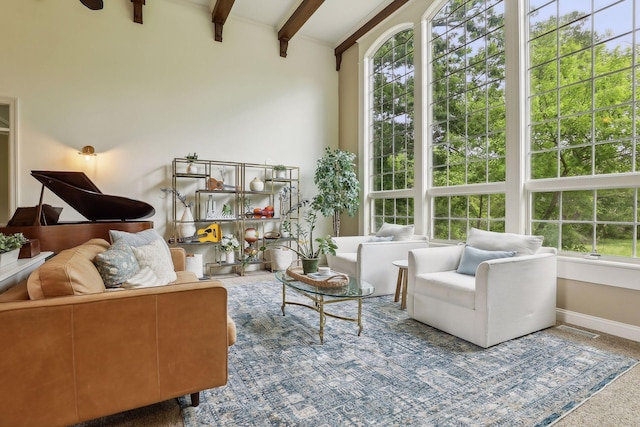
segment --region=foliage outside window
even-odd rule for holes
[[[371,60],[371,92],[369,96],[371,121],[369,149],[369,156],[371,175],[370,186],[371,194],[410,189],[414,188],[414,67],[413,30],[404,30],[391,37],[376,51]],[[372,200],[374,223],[377,229],[383,222],[405,224],[413,224],[413,200],[399,199],[393,193],[382,195]]]
[[[432,122],[429,129],[432,139],[430,149],[432,187],[452,188],[451,196],[435,197],[433,201],[432,238],[463,241],[470,226],[498,231],[504,230],[504,194],[481,194],[469,185],[476,184],[500,183],[505,181],[506,165],[505,56],[504,35],[504,2],[493,0],[459,0],[446,3],[431,20],[430,65],[433,77],[430,83]],[[466,194],[453,196],[453,190],[464,186]]]
[[[619,175],[607,180],[606,186],[598,184],[612,174],[632,174],[638,172],[639,161],[637,132],[639,109],[636,92],[640,76],[638,72],[638,45],[640,33],[640,2],[631,0],[568,1],[530,0],[528,16],[529,26],[530,125],[529,123],[531,181],[546,180],[532,192],[531,233],[544,235],[546,243],[565,251],[588,252],[594,250],[609,255],[636,256],[639,222],[637,210],[637,189],[629,188],[629,178]],[[576,176],[589,179],[576,181]]]

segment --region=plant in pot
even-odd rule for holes
[[[337,245],[331,236],[319,237],[314,238],[313,233],[316,227],[317,219],[317,211],[314,209],[306,209],[302,215],[302,221],[294,223],[288,220],[283,222],[283,229],[290,233],[296,245],[291,250],[298,254],[301,259],[304,274],[313,273],[318,271],[318,264],[320,255],[325,254],[336,254]]]
[[[192,163],[197,160],[198,160],[198,156],[195,152],[192,154],[190,153],[185,157],[188,162],[186,173],[193,174],[197,173],[197,166]]]
[[[226,261],[229,265],[235,262],[235,251],[240,248],[240,244],[237,238],[232,234],[227,234],[222,236],[220,243],[220,247],[222,251],[226,254]]]
[[[28,242],[22,233],[18,233],[6,235],[0,232],[0,267],[17,261],[19,255],[20,249],[24,244]]]
[[[273,166],[273,170],[274,172],[275,178],[286,178],[286,175],[287,167],[281,164]]]
[[[339,236],[341,213],[345,211],[351,216],[355,215],[359,206],[359,184],[355,170],[355,154],[337,149],[333,150],[327,146],[324,156],[318,160],[314,177],[314,181],[318,189],[318,194],[314,199],[312,205],[326,217],[332,217],[333,223],[333,232],[335,236]]]

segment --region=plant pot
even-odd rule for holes
[[[303,272],[305,275],[311,273],[315,273],[319,270],[318,269],[319,258],[310,258],[306,259],[301,259],[302,264]]]
[[[17,262],[20,250],[19,248],[7,252],[1,253],[0,254],[0,267],[3,267],[12,263]]]
[[[275,178],[282,179],[286,178],[286,170],[275,170]]]
[[[293,261],[293,251],[285,248],[271,248],[267,251],[268,257],[269,262],[270,260],[271,271],[279,271],[286,270],[290,266]]]

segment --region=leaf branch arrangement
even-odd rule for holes
[[[161,188],[161,191],[167,194],[175,194],[176,198],[182,203],[185,208],[190,208],[193,206],[193,202],[187,202],[187,197],[182,194],[178,191],[171,188]]]

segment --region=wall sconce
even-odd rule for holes
[[[84,156],[87,161],[92,157],[97,155],[93,146],[89,145],[82,147],[81,151],[78,152],[78,154]]]

